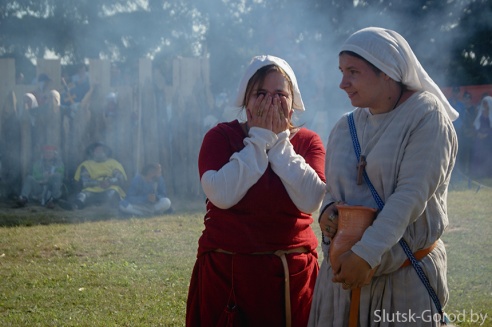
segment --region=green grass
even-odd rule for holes
[[[443,237],[448,255],[448,283],[451,293],[450,301],[446,309],[447,312],[457,315],[458,313],[467,312],[467,320],[472,320],[471,312],[487,314],[488,318],[482,326],[492,326],[492,199],[492,189],[486,188],[478,191],[458,190],[450,192],[449,197],[450,226]],[[470,321],[458,325],[463,326],[478,326],[479,324]]]
[[[10,217],[10,226],[18,218],[22,226],[0,227],[0,326],[183,326],[188,285],[196,254],[197,242],[202,230],[204,209],[201,202],[191,208],[179,208],[176,214],[144,219],[96,219],[79,212],[77,219],[57,218],[53,220],[64,223],[47,224],[49,215],[40,210],[39,214],[40,220]],[[450,227],[443,238],[448,252],[448,281],[452,295],[446,311],[454,315],[465,312],[467,321],[473,318],[470,312],[487,314],[488,318],[483,326],[492,326],[492,233],[492,190],[484,188],[479,191],[456,188],[449,194]],[[472,321],[456,324],[462,326],[477,326]]]

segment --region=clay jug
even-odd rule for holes
[[[364,232],[372,223],[376,217],[377,209],[363,206],[345,205],[337,205],[338,213],[338,229],[331,243],[329,251],[331,266],[338,266],[338,257],[342,254],[351,249],[352,246],[361,239]],[[368,281],[366,281],[368,284],[375,270],[374,268]]]

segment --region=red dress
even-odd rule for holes
[[[302,247],[308,249],[308,253],[286,255],[289,269],[292,326],[307,326],[312,296],[318,271],[317,252],[317,239],[310,225],[313,221],[312,216],[298,210],[290,198],[280,179],[268,165],[267,170],[238,203],[225,211],[207,200],[207,213],[205,217],[205,229],[199,240],[198,255],[191,279],[187,305],[186,326],[218,326],[218,321],[224,321],[227,311],[234,312],[235,321],[242,326],[285,326],[284,271],[280,258],[273,254],[254,254],[260,252],[269,252],[292,249]],[[232,122],[219,124],[207,133],[203,142],[199,157],[199,166],[200,178],[207,170],[218,170],[227,163],[232,155],[244,148],[243,140],[246,136],[237,120]],[[321,140],[317,134],[302,127],[291,140],[295,152],[303,157],[324,182],[324,171],[325,151]],[[235,254],[215,252],[218,248]]]

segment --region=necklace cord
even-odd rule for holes
[[[402,89],[401,87],[399,96],[397,100],[397,101],[391,110],[392,111],[396,108],[402,97],[403,93],[403,87]]]

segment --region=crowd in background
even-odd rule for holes
[[[41,205],[51,209],[58,206],[68,210],[82,209],[90,205],[106,205],[110,207],[119,208],[122,213],[137,216],[144,216],[172,211],[163,178],[161,164],[153,161],[143,162],[138,172],[133,169],[133,178],[127,178],[127,171],[131,169],[112,157],[113,151],[108,144],[122,145],[121,134],[129,134],[134,131],[129,130],[135,117],[127,117],[130,123],[123,123],[118,96],[114,91],[103,96],[104,103],[97,106],[92,105],[94,89],[90,84],[90,78],[85,66],[81,65],[73,76],[64,73],[62,77],[63,89],[59,91],[53,88],[51,76],[41,73],[32,83],[33,89],[17,101],[15,93],[11,92],[1,113],[0,166],[0,197],[2,201],[12,203],[17,207],[23,207],[27,205]],[[22,75],[18,75],[18,83],[22,82]],[[131,147],[126,143],[127,150]]]
[[[78,166],[84,160],[86,147],[96,142],[101,142],[112,149],[115,158],[121,162],[131,176],[137,175],[145,163],[161,162],[164,173],[171,166],[182,170],[183,179],[175,173],[168,181],[173,192],[176,183],[189,184],[190,180],[197,182],[197,177],[188,172],[195,167],[188,153],[178,153],[184,148],[180,144],[174,145],[177,141],[188,142],[192,152],[195,143],[199,142],[203,133],[221,121],[228,121],[238,118],[238,112],[228,108],[230,90],[222,90],[216,96],[213,110],[205,110],[203,116],[172,113],[163,103],[162,92],[155,90],[155,105],[166,109],[156,109],[154,116],[145,111],[142,118],[157,126],[157,130],[144,127],[144,132],[162,134],[152,136],[162,143],[148,146],[153,142],[145,142],[144,154],[154,153],[155,160],[146,158],[137,168],[133,161],[139,150],[135,140],[138,116],[135,111],[121,108],[121,102],[129,102],[116,92],[94,95],[97,91],[90,83],[90,77],[86,65],[79,65],[71,73],[62,69],[62,89],[54,90],[50,76],[41,73],[31,82],[32,90],[16,101],[9,101],[12,105],[3,107],[1,122],[0,157],[0,198],[10,200],[15,198],[21,204],[28,198],[25,194],[38,187],[29,184],[37,173],[33,171],[35,165],[40,168],[40,161],[52,155],[44,149],[55,149],[56,155],[64,164],[62,183],[62,196],[75,192],[77,187],[73,177]],[[491,117],[492,98],[485,92],[479,99],[463,88],[453,87],[448,100],[461,115],[454,123],[459,139],[459,150],[456,174],[473,179],[483,179],[492,178],[492,148]],[[128,70],[123,73],[112,66],[111,73],[111,85],[132,85],[132,79]],[[326,137],[317,126],[310,126],[320,120],[328,133],[327,120],[314,115],[305,117],[301,123],[311,127],[326,141]],[[175,156],[180,161],[178,154],[185,159],[190,169],[184,169],[184,166],[162,161]],[[39,203],[52,208],[53,203],[50,199],[41,197]],[[196,127],[180,128],[183,121]],[[23,74],[18,74],[16,83],[23,83]],[[192,139],[187,132],[191,129],[197,133]],[[173,133],[186,133],[185,137],[175,137]],[[323,105],[313,101],[312,106],[317,107]],[[186,108],[192,108],[187,104],[181,104]],[[193,185],[193,193],[199,193]],[[46,188],[41,186],[40,190],[46,192]],[[316,92],[323,93],[323,87]],[[132,104],[123,103],[131,108]],[[48,195],[54,196],[51,190]],[[172,123],[178,119],[180,123]]]
[[[492,97],[487,93],[482,94],[480,99],[473,99],[472,94],[467,91],[462,91],[460,87],[453,87],[449,100],[451,104],[460,114],[459,118],[454,122],[454,126],[458,135],[459,147],[456,170],[464,176],[474,179],[492,178],[492,130],[491,126],[492,118]]]

